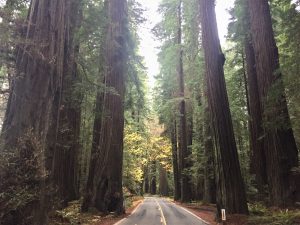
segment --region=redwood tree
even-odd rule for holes
[[[178,153],[177,134],[177,125],[176,120],[177,119],[173,118],[172,124],[170,128],[170,138],[172,146],[172,160],[173,168],[174,186],[174,200],[179,200],[181,197],[180,178],[179,174],[178,159]]]
[[[105,89],[102,97],[97,98],[97,105],[101,107],[101,116],[100,120],[96,115],[94,126],[100,128],[100,132],[94,132],[94,136],[93,140],[98,142],[92,144],[97,146],[96,150],[93,154],[89,172],[88,184],[81,210],[85,211],[90,207],[94,207],[103,212],[115,212],[119,214],[124,212],[123,204],[122,181],[122,173],[124,122],[124,107],[125,79],[127,59],[127,22],[127,0],[107,0],[107,30],[104,57],[105,57],[104,76]]]
[[[291,168],[298,166],[298,152],[293,133],[288,112],[281,72],[280,70],[278,50],[275,42],[269,5],[268,0],[248,0],[251,25],[251,31],[255,56],[260,105],[263,117],[263,138],[266,157],[266,164],[271,204],[278,206],[284,206],[294,201],[292,191],[289,184],[289,180],[291,173]]]
[[[200,0],[201,12],[202,38],[202,43],[205,57],[206,73],[205,71],[207,89],[208,103],[216,147],[216,164],[217,170],[216,174],[218,193],[217,197],[218,207],[224,207],[228,213],[238,213],[247,214],[248,212],[245,190],[243,180],[241,174],[238,156],[236,144],[234,136],[231,116],[229,106],[225,83],[223,66],[225,61],[225,58],[221,50],[217,27],[214,0]]]
[[[177,71],[178,75],[179,97],[180,97],[179,110],[179,138],[180,142],[179,149],[179,164],[181,175],[181,202],[187,202],[191,200],[190,178],[186,171],[189,167],[188,157],[190,154],[188,149],[187,134],[186,108],[185,95],[185,89],[183,65],[183,51],[181,46],[182,44],[182,1],[180,0],[178,6],[178,10],[177,14],[178,18],[178,23],[177,42],[179,50],[178,53],[178,66]]]
[[[208,103],[205,103],[204,116],[204,147],[205,161],[204,176],[204,180],[203,201],[209,203],[215,203],[216,201],[216,191],[215,176],[214,165],[215,167],[214,151],[214,147],[211,123],[209,116],[209,110],[207,104]]]
[[[78,60],[79,47],[78,40],[75,39],[75,34],[80,27],[82,14],[81,6],[82,2],[81,0],[71,0],[67,13],[68,13],[69,25],[68,36],[66,36],[66,43],[64,56],[65,60],[63,71],[62,84],[61,88],[56,92],[52,114],[52,123],[49,129],[48,138],[48,153],[47,168],[51,173],[51,180],[54,186],[57,191],[56,195],[62,200],[63,205],[67,205],[68,201],[74,200],[79,198],[79,181],[78,176],[79,172],[78,168],[79,162],[78,158],[80,147],[79,141],[80,139],[80,133],[81,111],[80,92],[76,90],[76,86],[80,81],[77,69],[76,61]]]
[[[55,94],[62,86],[62,79],[64,71],[65,59],[65,48],[67,48],[69,25],[69,21],[71,0],[37,0],[31,2],[27,18],[22,27],[20,41],[16,48],[16,75],[10,95],[1,137],[3,146],[1,153],[1,157],[7,157],[10,165],[1,169],[0,188],[6,195],[1,196],[0,215],[2,224],[47,224],[47,212],[50,207],[50,202],[46,200],[49,193],[46,181],[47,175],[45,162],[46,150],[46,138],[51,120],[51,115]],[[23,196],[21,203],[10,196]]]
[[[249,102],[248,109],[250,118],[249,120],[250,140],[251,154],[252,152],[251,161],[251,168],[256,176],[256,180],[258,189],[261,194],[263,191],[263,185],[267,184],[266,165],[266,160],[263,143],[262,115],[261,110],[259,93],[258,91],[257,76],[255,64],[255,57],[252,43],[250,37],[246,35],[245,42],[245,50],[247,69],[247,81],[248,87],[247,89],[249,98]]]

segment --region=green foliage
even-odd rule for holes
[[[248,219],[247,225],[263,224],[274,225],[297,225],[300,220],[300,212],[297,210],[290,210],[268,209],[263,205],[258,203],[256,204],[249,204],[250,217]]]
[[[28,8],[28,1],[7,0],[6,2],[0,2],[0,65],[0,124],[2,124],[7,101],[11,83],[13,77],[15,73],[15,52],[16,45],[22,41],[16,33],[22,28],[22,24],[26,17]]]
[[[275,112],[274,109],[279,105],[279,101],[284,101],[281,93],[286,92],[289,110],[295,137],[299,144],[299,101],[299,58],[299,38],[294,38],[299,36],[300,15],[290,0],[273,0],[271,3],[273,22],[277,44],[279,50],[281,69],[275,72],[274,76],[283,76],[284,84],[278,79],[268,92],[268,96],[264,100],[265,106],[264,115],[264,127],[268,128],[283,129],[287,129],[286,118],[281,117],[282,109],[278,108]],[[242,0],[236,0],[234,8],[230,10],[231,17],[231,22],[228,29],[228,39],[226,49],[226,58],[225,71],[227,87],[233,123],[240,159],[242,172],[244,176],[248,194],[254,195],[258,192],[253,185],[253,178],[250,174],[249,167],[250,148],[249,143],[247,101],[246,91],[245,59],[244,46],[245,38],[250,35],[248,28],[249,26],[249,14],[248,16],[246,1]],[[274,114],[278,115],[277,120],[269,121],[269,117]],[[284,86],[285,90],[282,90]]]
[[[176,120],[178,125],[179,118],[178,107],[182,99],[178,96],[178,73],[179,51],[183,50],[183,58],[185,90],[185,96],[187,120],[193,128],[192,145],[187,147],[193,152],[189,160],[193,166],[189,169],[181,172],[191,176],[194,184],[203,178],[205,165],[204,148],[203,127],[205,123],[204,120],[203,106],[205,98],[204,93],[204,62],[203,55],[201,48],[199,21],[199,2],[195,0],[189,1],[186,0],[182,1],[182,31],[183,41],[180,47],[177,42],[178,32],[178,15],[174,13],[178,12],[179,1],[173,0],[166,0],[161,3],[159,10],[163,19],[153,30],[155,35],[161,42],[160,51],[158,56],[158,60],[161,66],[160,73],[156,78],[155,96],[155,109],[159,117],[159,122],[165,126],[168,133]]]
[[[8,218],[14,215],[18,215],[27,210],[35,210],[30,208],[39,200],[41,194],[47,195],[46,193],[42,193],[39,185],[47,180],[48,174],[43,169],[44,160],[41,149],[42,149],[40,142],[34,134],[32,130],[29,130],[19,141],[19,149],[7,151],[6,149],[1,149],[0,160],[0,175],[1,179],[0,188],[0,219]],[[31,218],[27,220],[29,223]],[[5,192],[1,191],[5,190]]]
[[[143,176],[144,168],[148,162],[147,160],[149,148],[148,143],[148,139],[140,134],[136,131],[129,125],[125,130],[124,147],[124,151],[123,168],[124,166],[123,175],[123,184],[135,193],[139,193],[140,184],[143,180]]]
[[[249,146],[249,137],[248,120],[249,118],[247,106],[246,80],[246,74],[244,50],[241,46],[244,43],[238,43],[228,42],[227,45],[228,50],[226,52],[226,61],[224,69],[225,73],[225,78],[227,87],[227,91],[229,100],[233,126],[235,134],[239,156],[240,156],[241,171],[245,181],[248,192],[251,187],[251,177],[249,171],[250,158],[249,157],[250,153]]]
[[[287,99],[290,116],[294,133],[298,145],[299,147],[300,141],[300,96],[299,92],[300,78],[300,69],[299,65],[300,55],[300,40],[300,33],[299,29],[300,23],[300,14],[296,7],[299,2],[295,4],[291,4],[291,0],[285,0],[281,1],[277,0],[273,0],[271,3],[272,14],[275,34],[277,44],[279,51],[281,70],[283,77]]]

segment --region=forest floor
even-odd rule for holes
[[[102,214],[95,209],[91,209],[86,213],[80,213],[80,202],[76,201],[70,202],[68,207],[62,210],[57,211],[53,212],[50,216],[50,221],[49,225],[68,225],[72,224],[89,225],[112,225],[124,218],[130,215],[135,208],[143,201],[143,197],[135,196],[127,199],[126,204],[126,214],[119,216],[112,215],[114,214],[104,215]]]
[[[300,209],[286,209],[272,208],[268,208],[260,204],[249,204],[250,216],[240,215],[228,215],[227,218],[226,225],[300,225]],[[215,221],[216,213],[216,207],[213,205],[209,205],[198,202],[183,204],[179,202],[174,202],[177,204],[188,209],[196,215],[208,222],[212,225],[219,225],[223,224]]]
[[[208,205],[200,203],[196,203],[184,204],[177,202],[175,203],[179,205],[188,209],[196,215],[208,222],[209,222],[210,225],[219,225],[223,224],[222,222],[218,223],[217,221],[216,223],[216,207],[213,205]],[[246,225],[248,220],[248,217],[243,215],[227,215],[227,218],[226,225]]]
[[[183,203],[174,201],[169,199],[171,201],[182,207],[186,208],[187,209],[199,217],[208,222],[212,225],[216,225],[217,224],[215,221],[215,216],[216,208],[212,205],[205,205],[201,203]]]

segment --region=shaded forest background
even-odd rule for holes
[[[81,212],[89,212],[94,209],[98,212],[123,214],[131,197],[147,193],[174,197],[175,201],[213,204],[218,214],[223,207],[231,214],[258,215],[252,223],[271,224],[262,220],[269,206],[289,210],[277,220],[285,224],[293,224],[295,217],[299,216],[300,186],[299,152],[300,140],[300,22],[299,1],[283,0],[236,0],[234,7],[229,11],[231,16],[226,44],[222,50],[219,41],[213,0],[163,0],[158,8],[162,20],[152,28],[152,33],[160,43],[158,57],[160,72],[156,77],[155,88],[150,89],[144,60],[139,51],[140,38],[139,27],[145,25],[144,8],[137,0],[39,0],[23,1],[8,0],[1,1],[0,18],[0,95],[1,123],[0,176],[0,224],[48,224],[53,219],[52,211],[64,209],[76,200]]]

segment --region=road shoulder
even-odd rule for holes
[[[133,202],[131,207],[127,208],[125,214],[121,215],[117,217],[113,217],[105,219],[99,223],[95,224],[98,225],[117,225],[121,223],[121,221],[122,221],[128,217],[136,211],[141,204],[142,202],[143,204],[144,199],[140,199]]]
[[[202,206],[195,204],[187,204],[174,201],[169,199],[169,201],[170,201],[186,210],[187,211],[193,214],[204,221],[204,222],[209,224],[211,225],[215,225],[219,224],[215,221],[215,211],[216,209],[212,206],[200,205]]]

